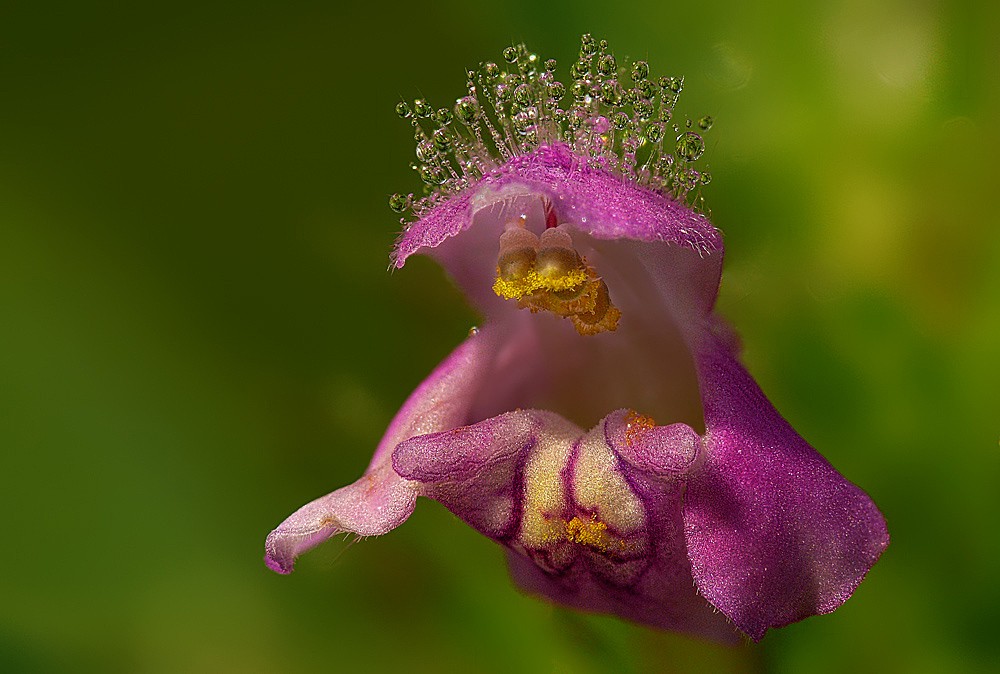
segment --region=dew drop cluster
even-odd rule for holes
[[[693,166],[706,150],[703,134],[714,125],[711,116],[701,117],[696,126],[689,118],[683,126],[674,121],[674,110],[684,85],[683,77],[652,77],[646,60],[620,64],[604,40],[597,41],[588,34],[582,36],[578,59],[570,66],[568,87],[555,77],[556,60],[544,60],[521,44],[503,49],[503,65],[490,61],[467,73],[466,92],[451,108],[435,108],[423,99],[397,103],[396,113],[412,124],[416,147],[415,160],[411,165],[424,184],[424,195],[394,193],[388,201],[392,211],[417,218],[439,202],[471,186],[513,158],[529,153],[543,145],[563,143],[592,168],[607,171],[681,201],[697,203],[700,186],[709,184],[712,175]]]

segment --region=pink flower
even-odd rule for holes
[[[433,111],[421,101],[397,109],[414,124],[421,177],[436,190],[424,198],[393,196],[395,210],[412,209],[418,217],[401,235],[392,257],[397,268],[418,251],[437,259],[487,319],[416,389],[393,420],[361,479],[303,506],[266,539],[266,563],[278,573],[290,573],[296,556],[340,532],[374,537],[404,523],[420,495],[437,500],[474,528],[506,548],[514,581],[524,590],[579,609],[610,613],[653,626],[731,641],[741,632],[759,640],[767,629],[835,610],[850,596],[889,542],[884,519],[867,495],[837,472],[777,413],[738,360],[738,339],[712,311],[721,275],[722,239],[708,219],[688,205],[706,178],[691,166],[705,147],[700,135],[669,123],[683,81],[671,77],[652,84],[645,62],[631,64],[631,87],[618,82],[619,67],[604,45],[584,36],[580,60],[573,67],[572,106],[560,108],[565,88],[523,46],[507,49],[508,73],[489,62],[469,78],[469,94],[450,111]]]

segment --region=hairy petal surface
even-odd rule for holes
[[[575,223],[581,230],[599,239],[623,239],[669,242],[704,253],[722,249],[721,236],[706,217],[654,190],[623,181],[621,177],[589,166],[585,158],[576,155],[564,143],[541,146],[531,152],[511,159],[478,182],[475,190],[467,190],[444,201],[407,228],[396,242],[393,258],[395,266],[401,268],[410,255],[435,249],[448,239],[457,235],[472,224],[474,214],[483,208],[522,194],[543,194],[558,208],[564,221]]]
[[[865,492],[847,480],[795,432],[766,399],[761,390],[725,345],[707,337],[695,354],[702,389],[706,427],[704,464],[688,482],[683,515],[689,557],[699,592],[752,638],[758,641],[769,627],[783,626],[808,616],[831,612],[847,600],[890,541],[883,516]]]
[[[265,545],[265,561],[271,569],[280,573],[291,573],[297,556],[335,535],[346,532],[364,536],[382,535],[402,524],[412,514],[420,484],[401,478],[391,467],[391,452],[400,441],[412,436],[429,433],[467,423],[470,411],[498,353],[495,332],[483,331],[471,336],[437,367],[434,371],[411,395],[390,424],[365,474],[356,482],[315,500],[296,511],[268,536]]]
[[[358,481],[313,501],[296,511],[268,536],[265,545],[265,560],[270,569],[285,575],[293,570],[295,557],[338,534],[348,532],[363,536],[374,536],[383,534],[402,524],[413,511],[417,494],[412,485],[399,478],[386,463],[369,471]]]

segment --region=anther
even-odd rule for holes
[[[536,264],[536,270],[548,290],[556,291],[569,290],[579,287],[587,278],[583,262],[573,247],[571,236],[564,230],[558,227],[547,229],[543,232],[540,238]]]
[[[536,253],[539,243],[539,237],[532,232],[520,227],[514,227],[501,234],[499,241],[498,270],[499,277],[507,281],[524,279],[535,269],[536,259]]]
[[[534,312],[545,311],[571,319],[579,334],[592,335],[616,329],[621,314],[612,304],[606,284],[574,249],[572,238],[567,230],[561,226],[547,227],[539,237],[525,227],[525,215],[509,222],[500,237],[497,264],[497,277],[492,289],[500,298],[517,300],[520,307]]]

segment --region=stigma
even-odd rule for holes
[[[607,285],[576,251],[570,235],[562,225],[548,226],[540,237],[525,227],[526,217],[522,215],[509,223],[500,237],[496,280],[492,288],[498,297],[508,300],[517,300],[519,307],[528,309],[533,313],[544,311],[570,319],[581,336],[616,330],[621,314],[611,301]]]

